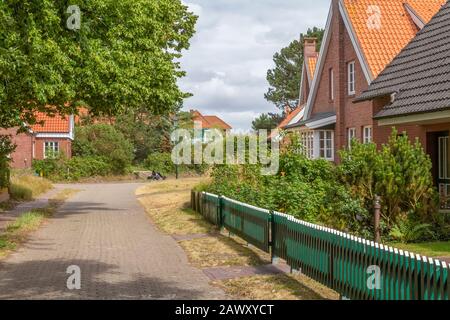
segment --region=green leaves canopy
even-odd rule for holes
[[[14,127],[25,122],[34,123],[34,111],[70,113],[80,104],[89,106],[94,114],[116,115],[128,108],[144,107],[155,114],[166,114],[176,109],[185,95],[178,89],[177,78],[184,76],[176,59],[181,56],[181,50],[189,48],[189,40],[193,35],[197,17],[190,13],[180,0],[88,0],[66,1],[42,0],[3,0],[0,4],[0,127]],[[79,5],[81,12],[81,29],[76,32],[65,27],[70,14],[66,12],[69,5]],[[49,111],[48,105],[56,108]]]

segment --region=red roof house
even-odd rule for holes
[[[17,128],[9,129],[0,129],[0,135],[12,135],[12,141],[17,145],[15,152],[11,156],[11,167],[17,169],[30,168],[33,160],[41,160],[52,156],[56,153],[61,154],[70,159],[71,155],[72,143],[74,139],[74,116],[59,116],[61,115],[50,116],[43,113],[36,113],[37,124],[32,125],[27,133],[17,133]]]

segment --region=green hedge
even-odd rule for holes
[[[113,165],[109,163],[107,159],[100,157],[74,157],[70,159],[50,159],[34,161],[33,166],[34,169],[37,173],[56,181],[68,180],[72,181],[76,181],[83,178],[113,175],[115,171]]]
[[[151,153],[147,158],[144,164],[145,168],[152,171],[158,172],[164,175],[171,175],[175,174],[176,168],[175,164],[173,162],[171,157],[171,153]],[[209,169],[208,165],[202,164],[204,165],[179,165],[178,167],[179,173],[186,173],[203,174]]]

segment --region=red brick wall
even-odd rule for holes
[[[59,142],[59,148],[60,152],[64,154],[67,158],[71,158],[72,153],[71,151],[72,147],[72,143],[70,139],[52,138],[36,138],[35,141],[35,159],[40,160],[44,159],[44,143],[47,142]]]
[[[0,129],[0,135],[11,135],[13,143],[17,145],[15,152],[11,156],[12,161],[11,162],[11,167],[15,169],[19,169],[30,168],[32,163],[32,142],[33,138],[31,134],[23,133],[17,135],[17,129],[16,128],[12,129]]]
[[[330,42],[325,58],[324,65],[318,86],[318,89],[311,113],[312,116],[319,113],[330,112],[335,112],[337,116],[337,121],[335,129],[335,158],[337,162],[339,161],[337,151],[348,145],[347,132],[347,128],[356,128],[358,139],[362,140],[363,134],[363,127],[373,125],[373,111],[371,102],[365,102],[357,104],[353,103],[354,98],[367,88],[368,84],[348,33],[338,8],[338,1],[333,1],[333,7],[334,15],[330,27]],[[355,77],[356,95],[348,96],[348,85],[347,64],[352,61],[355,61]],[[329,77],[331,68],[333,69],[334,77],[334,100],[330,100],[329,87],[330,81]]]

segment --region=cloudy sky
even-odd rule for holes
[[[264,95],[268,87],[266,76],[267,70],[273,67],[272,58],[275,52],[286,46],[309,28],[315,26],[324,27],[329,8],[330,0],[183,0],[199,17],[196,36],[192,40],[191,49],[183,54],[182,65],[188,76],[180,81],[180,87],[185,91],[193,93],[195,97],[185,100],[185,110],[198,109],[205,115],[214,114],[221,117],[236,129],[248,130],[251,126],[251,121],[261,113],[277,111],[274,106],[265,101]]]

